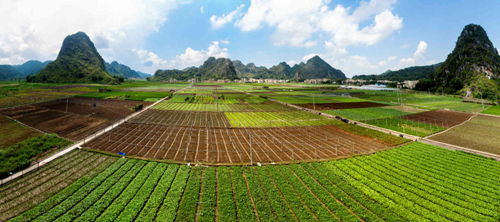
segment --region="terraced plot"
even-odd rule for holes
[[[500,189],[500,181],[495,178],[495,173],[500,170],[499,162],[477,156],[417,143],[413,143],[402,147],[370,155],[329,162],[257,167],[193,167],[128,159],[120,159],[96,176],[82,178],[42,203],[16,217],[11,221],[129,221],[134,220],[147,221],[333,221],[495,221],[499,219],[498,212]]]
[[[46,165],[41,168],[10,183],[0,186],[0,221],[3,221],[39,204],[78,179],[87,180],[97,174],[116,160],[116,158],[89,152],[76,150]]]

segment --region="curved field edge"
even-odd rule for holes
[[[99,174],[79,179],[44,202],[16,217],[11,221],[42,221],[47,219],[57,221],[69,219],[107,221],[119,220],[202,221],[212,221],[216,218],[224,221],[293,220],[352,221],[448,221],[498,221],[499,215],[500,181],[493,175],[500,170],[500,162],[479,156],[420,143],[411,143],[397,148],[368,155],[334,161],[273,166],[231,167],[194,167],[130,159],[120,159]]]

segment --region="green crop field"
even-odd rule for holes
[[[500,137],[498,132],[500,132],[500,117],[480,116],[476,116],[464,124],[453,128],[443,133],[432,136],[431,139],[468,148],[500,155]]]
[[[22,141],[25,139],[41,135],[41,133],[23,125],[0,114],[0,149],[5,147]]]
[[[500,106],[498,105],[494,106],[492,106],[488,108],[481,112],[482,113],[487,114],[496,115],[500,116]]]
[[[500,181],[496,179],[495,172],[500,171],[500,162],[469,154],[418,143],[411,144],[370,155],[329,162],[257,167],[192,167],[130,159],[119,159],[96,176],[84,176],[56,194],[11,220],[16,221],[166,221],[212,221],[216,218],[221,221],[404,221],[495,221],[499,219],[498,212]]]
[[[88,98],[109,99],[135,100],[138,101],[153,101],[167,96],[171,94],[167,92],[150,92],[128,91],[111,91],[109,92],[95,92],[78,95],[78,97]]]
[[[152,108],[163,110],[173,110],[194,111],[231,112],[264,111],[288,111],[293,109],[287,107],[276,103],[270,104],[210,104],[188,103],[172,103],[165,101],[163,101]]]
[[[409,114],[409,113],[401,111],[396,109],[381,107],[375,107],[371,108],[364,108],[350,109],[328,110],[322,112],[328,113],[334,115],[342,116],[342,117],[358,121],[363,121],[375,119],[389,118],[393,117],[397,117]]]
[[[384,128],[413,135],[422,137],[426,136],[445,130],[445,128],[440,126],[435,125],[421,122],[413,121],[396,117],[392,118],[376,119],[365,121],[366,123]]]
[[[327,125],[336,123],[339,120],[334,120],[307,112],[301,111],[295,111],[293,112],[226,112],[225,115],[229,120],[232,126],[237,127],[272,127],[295,126],[308,126]]]

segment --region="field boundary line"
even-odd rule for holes
[[[159,103],[171,97],[168,96],[159,100],[143,109],[128,116],[116,122],[105,128],[100,130],[93,134],[71,145],[63,150],[58,152],[47,158],[42,160],[37,164],[33,165],[10,176],[1,180],[0,182],[0,186],[9,182],[30,172],[37,169],[42,166],[43,166],[60,157],[78,148],[79,149],[86,142],[98,137],[120,125],[126,122],[130,119],[138,115]]]
[[[479,115],[478,114],[474,114],[471,116],[466,120],[461,123],[450,127],[442,131],[438,132],[434,134],[431,134],[422,138],[423,139],[430,139],[428,138],[434,136],[439,135],[448,131],[456,127],[463,125],[471,120],[475,117]]]
[[[483,156],[483,157],[492,158],[498,161],[500,161],[500,155],[490,153],[482,151],[472,149],[456,145],[446,143],[426,138],[423,138],[418,141],[420,142],[428,144],[437,146],[451,150],[457,150],[475,154]]]
[[[392,130],[379,127],[356,121],[344,118],[342,118],[348,120],[349,122],[350,123],[381,132],[392,135],[399,136],[415,141],[422,138],[421,137],[399,132]],[[300,110],[305,111],[322,116],[333,119],[337,119],[336,116],[319,111],[303,107],[285,102],[269,98],[267,100],[277,103],[290,107]],[[257,96],[259,96],[248,92],[242,92],[249,95]]]
[[[0,114],[3,116],[11,120],[24,126],[34,130],[43,134],[49,134],[51,133],[47,132],[44,131],[33,127],[19,121],[7,115]]]

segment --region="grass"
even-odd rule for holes
[[[370,108],[364,108],[350,109],[328,110],[323,112],[331,114],[358,121],[363,121],[375,119],[389,118],[393,117],[397,117],[409,114],[409,113],[401,111],[396,109],[376,107]]]
[[[109,92],[97,92],[82,94],[83,95],[78,95],[78,97],[88,98],[109,99],[133,100],[138,101],[144,101],[148,100],[151,101],[156,99],[160,99],[169,95],[171,94],[167,92],[149,92],[127,91],[111,91]]]
[[[220,221],[272,221],[276,220],[289,221],[299,220],[304,221],[320,220],[325,221],[422,221],[426,220],[445,221],[494,221],[498,219],[498,199],[500,182],[494,176],[500,169],[499,162],[478,156],[419,143],[412,143],[398,148],[369,155],[328,162],[255,167],[191,167],[129,159],[120,159],[96,176],[81,178],[42,203],[16,217],[12,221],[72,220],[81,221],[112,221],[122,219],[172,221],[213,221],[216,214]]]
[[[228,119],[233,127],[274,127],[297,126],[309,126],[326,125],[333,124],[338,121],[324,117],[307,112],[301,111],[295,111],[293,112],[226,112],[225,114]]]
[[[0,115],[0,149],[22,141],[29,138],[41,135],[41,133],[23,125],[18,123],[15,121],[10,119],[3,115]]]
[[[11,145],[0,150],[0,178],[4,178],[8,176],[10,172],[14,172],[18,171],[27,167],[34,161],[36,156],[54,148],[59,148],[64,147],[72,143],[65,139],[61,138],[54,134],[47,134],[41,136],[30,138],[18,143]]]
[[[429,138],[431,139],[468,148],[491,153],[500,155],[500,138],[499,134],[500,130],[500,117],[476,116],[464,124],[453,128],[441,134],[435,135]]]
[[[394,117],[395,118],[375,119],[365,121],[366,123],[384,128],[421,137],[427,136],[441,131],[446,129],[443,127],[434,125],[405,119]]]
[[[493,115],[496,115],[500,116],[500,106],[498,105],[494,106],[492,106],[482,111],[481,113]]]

